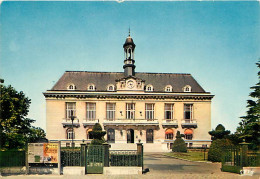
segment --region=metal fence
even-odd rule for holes
[[[81,166],[81,151],[77,149],[78,150],[61,150],[61,165],[64,166]]]
[[[21,166],[25,166],[25,151],[0,151],[0,167],[6,167]]]
[[[243,167],[255,167],[260,166],[260,155],[259,151],[248,151],[248,150],[247,146],[231,146],[224,149],[223,150],[224,152],[222,160],[222,171],[237,173],[240,173]]]
[[[143,159],[142,154],[138,154],[136,150],[125,150],[121,151],[115,150],[111,150],[110,153],[110,166],[142,166],[142,161]]]

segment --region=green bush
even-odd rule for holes
[[[208,154],[208,160],[214,162],[221,162],[222,156],[224,154],[225,150],[226,147],[227,149],[227,147],[232,145],[231,141],[227,139],[217,139],[213,141],[210,147]]]
[[[176,139],[173,144],[172,149],[173,152],[185,152],[186,154],[187,150],[187,147],[185,143],[185,141],[180,137],[183,137],[183,135],[181,135],[179,131],[177,131],[176,138]]]
[[[105,131],[102,131],[102,128],[100,124],[98,123],[97,123],[93,126],[93,130],[89,133],[93,136],[93,140],[91,141],[91,145],[103,145],[101,144],[105,143],[104,136],[106,133]]]

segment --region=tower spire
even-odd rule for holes
[[[129,38],[130,36],[130,25],[129,27]]]
[[[126,39],[124,46],[123,44],[124,52],[124,64],[123,69],[124,67],[124,72],[125,76],[135,76],[135,67],[134,62],[135,64],[134,55],[135,45],[131,36],[130,35],[130,26],[129,28],[129,35]]]

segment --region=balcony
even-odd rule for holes
[[[158,126],[159,124],[158,119],[105,119],[103,123],[104,126],[111,125],[117,125],[115,126],[121,125],[125,126],[129,125],[144,126]]]
[[[192,119],[186,119],[182,120],[182,125],[181,123],[182,128],[197,128],[197,121],[194,119],[190,120]]]
[[[84,127],[91,126],[96,125],[94,124],[99,123],[99,119],[84,119],[83,121],[83,125]]]
[[[72,122],[70,118],[65,118],[62,120],[62,124],[64,128],[67,127],[72,127]],[[73,127],[79,127],[80,126],[79,121],[79,119],[75,118],[73,122]]]
[[[163,128],[164,127],[177,128],[178,128],[178,121],[175,119],[164,119],[162,123]]]

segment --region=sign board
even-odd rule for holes
[[[58,163],[58,143],[29,143],[28,146],[28,163]]]

